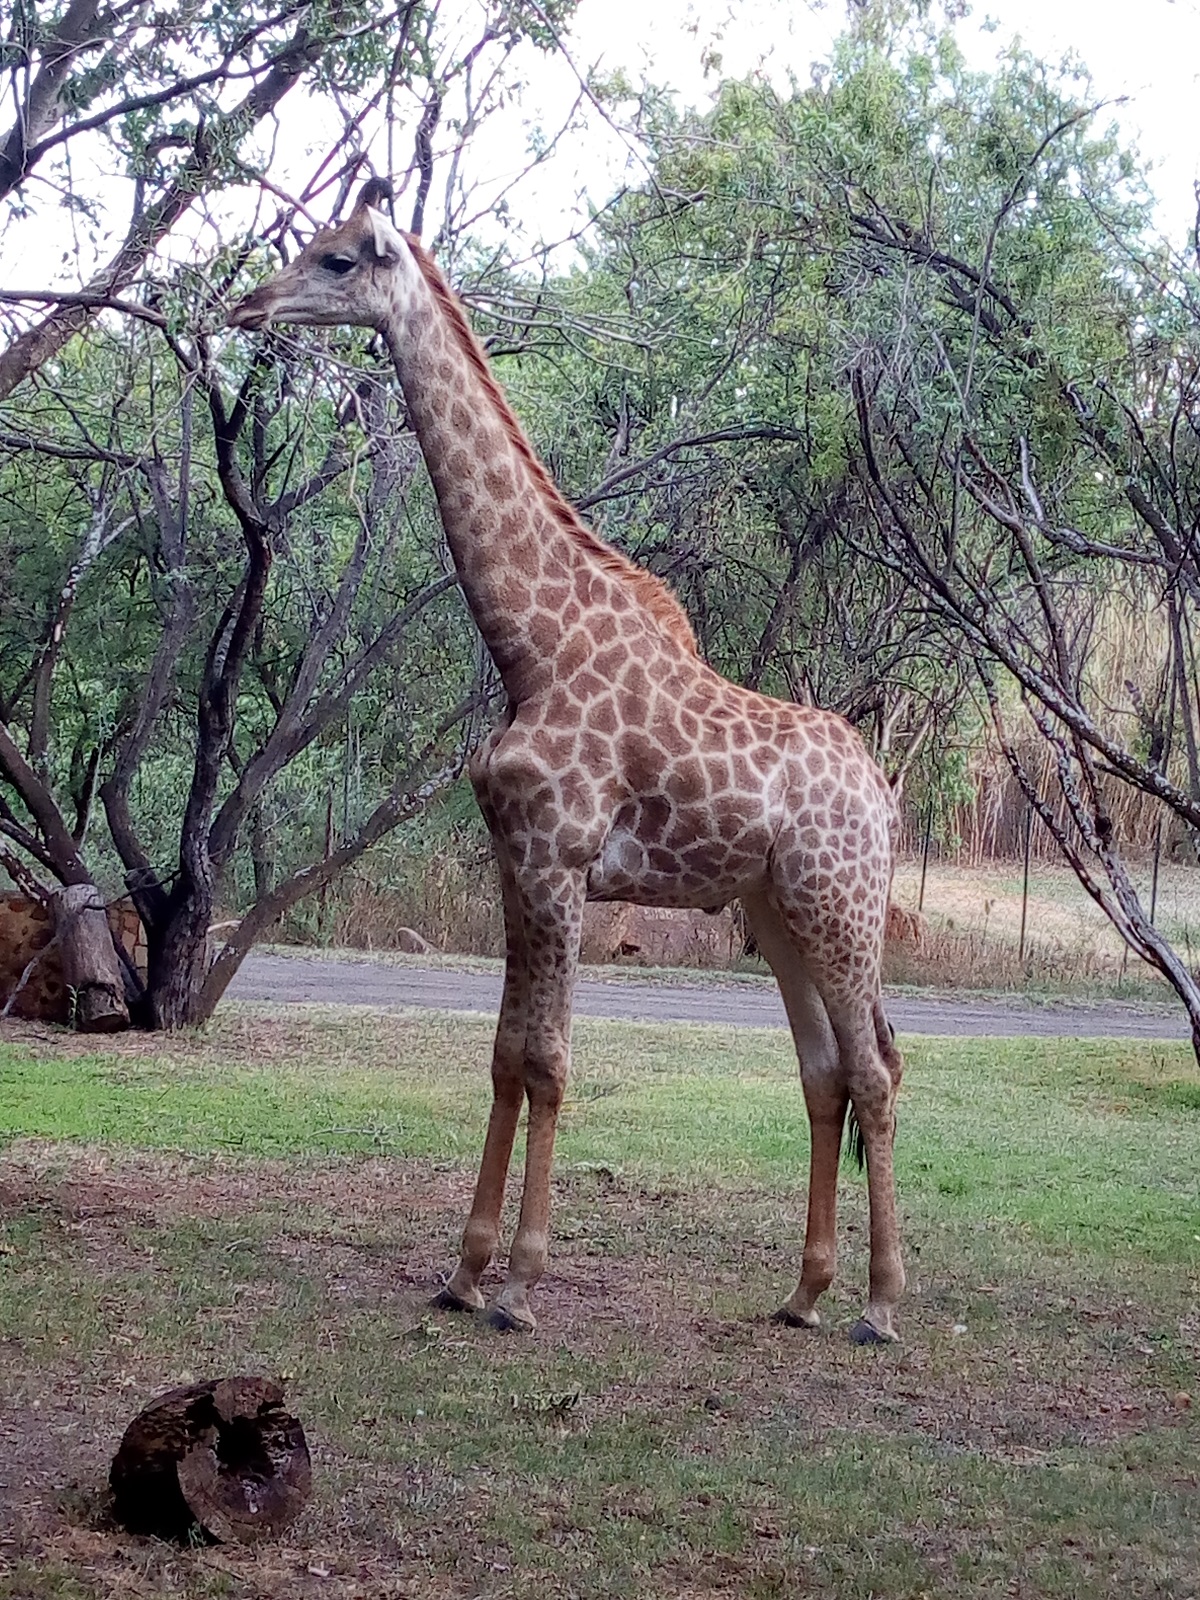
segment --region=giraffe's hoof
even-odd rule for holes
[[[432,1308],[463,1313],[473,1313],[483,1309],[484,1303],[483,1296],[476,1291],[474,1302],[459,1295],[446,1286],[431,1298],[430,1303]]]
[[[819,1331],[821,1326],[819,1313],[814,1310],[804,1313],[798,1313],[785,1304],[777,1309],[771,1316],[771,1321],[792,1328],[804,1329],[810,1331]]]
[[[519,1314],[497,1303],[493,1305],[488,1312],[486,1320],[490,1326],[500,1332],[533,1333],[536,1327],[535,1319],[529,1313]]]
[[[899,1335],[892,1331],[882,1332],[864,1318],[856,1322],[850,1331],[850,1339],[852,1343],[862,1346],[869,1345],[884,1345],[899,1342]]]

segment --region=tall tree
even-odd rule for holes
[[[1200,592],[1196,515],[1200,494],[1194,420],[1200,338],[1193,262],[1176,259],[1151,233],[1147,195],[1133,163],[1075,85],[1019,54],[992,78],[966,74],[949,38],[938,39],[937,74],[926,52],[884,51],[861,34],[846,45],[846,75],[828,90],[829,110],[850,106],[873,130],[870,141],[827,138],[821,215],[861,458],[858,469],[872,515],[851,538],[854,549],[906,583],[972,668],[998,744],[1029,803],[1123,938],[1181,996],[1200,1056],[1200,984],[1160,929],[1134,883],[1121,792],[1134,792],[1162,811],[1158,825],[1200,842],[1197,689],[1192,641]],[[1140,652],[1121,651],[1116,623],[1122,608],[1143,633]],[[1049,759],[1028,760],[1031,739]]]
[[[13,604],[0,610],[6,643],[0,674],[0,833],[10,874],[41,890],[121,874],[148,928],[149,974],[145,990],[127,973],[139,1019],[164,1028],[205,1019],[255,937],[423,804],[460,769],[485,698],[454,602],[416,452],[397,445],[405,423],[369,349],[345,339],[270,342],[250,358],[212,336],[231,288],[256,251],[283,253],[316,204],[343,204],[372,137],[387,146],[393,118],[415,107],[418,132],[407,178],[416,212],[424,206],[438,161],[460,174],[464,142],[504,93],[508,60],[523,43],[546,47],[570,5],[485,7],[476,39],[453,37],[437,3],[383,15],[339,3],[279,15],[202,16],[195,60],[178,85],[191,37],[180,16],[143,38],[141,7],[107,13],[110,79],[93,94],[82,80],[91,44],[60,62],[54,40],[31,34],[21,111],[7,144],[21,197],[64,144],[88,137],[123,155],[133,173],[133,222],[115,258],[81,289],[53,293],[54,310],[19,332],[0,358],[0,492],[13,512],[5,533]],[[252,176],[254,127],[302,77],[328,125],[328,143],[294,201],[266,170],[256,176],[279,213],[264,227],[222,221],[217,192]],[[330,744],[357,720],[370,729],[367,781],[337,830],[306,793],[305,823],[271,850],[266,819],[290,786],[329,792]],[[200,264],[180,268],[153,254],[170,228],[200,204],[220,247]],[[236,853],[248,837],[254,846],[254,893],[216,951],[208,937],[218,904],[235,902]],[[439,109],[461,90],[470,111],[434,146]],[[99,209],[111,196],[70,191],[71,201]],[[12,293],[13,305],[47,298]]]

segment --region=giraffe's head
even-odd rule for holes
[[[275,321],[308,325],[358,325],[382,329],[401,315],[422,279],[409,236],[398,231],[379,208],[390,190],[380,180],[372,179],[364,186],[352,215],[341,225],[320,231],[296,259],[243,299],[229,314],[229,325],[258,330]]]

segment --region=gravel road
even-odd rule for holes
[[[496,1012],[502,983],[497,973],[304,956],[250,955],[228,989],[229,998],[246,1002],[313,1003]],[[888,1015],[900,1033],[986,1037],[1021,1035],[1171,1039],[1188,1037],[1184,1019],[1165,1008],[1139,1008],[1112,1003],[1044,1006],[954,998],[894,996],[888,1002]],[[685,983],[583,979],[577,984],[575,1010],[578,1015],[648,1022],[676,1022],[768,1027],[785,1026],[783,1007],[775,990],[765,984]]]

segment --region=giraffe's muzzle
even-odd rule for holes
[[[252,330],[260,330],[269,323],[271,314],[262,295],[262,291],[258,290],[248,295],[231,310],[227,318],[227,326]]]

